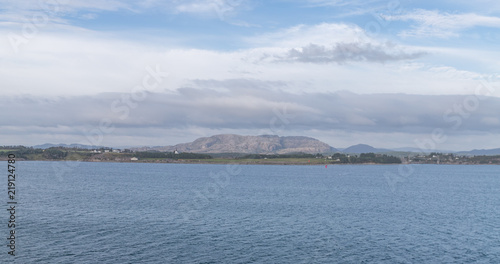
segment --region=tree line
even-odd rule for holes
[[[292,158],[320,158],[329,160],[331,163],[352,164],[368,163],[391,164],[398,164],[402,162],[400,158],[393,156],[377,154],[373,153],[363,153],[359,155],[349,155],[340,153],[336,153],[330,156],[325,156],[319,153],[315,154],[297,153],[292,154],[250,154],[239,157],[236,159],[269,159]]]

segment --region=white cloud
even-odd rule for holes
[[[381,2],[380,0],[308,0],[304,2],[306,2],[310,5],[313,6],[317,6],[321,7],[322,6],[339,7],[352,6],[356,6],[361,7],[361,6],[365,7],[370,4],[374,3]]]
[[[498,118],[490,114],[500,111],[500,98],[488,97],[481,100],[479,106],[473,109],[464,106],[471,96],[435,96],[388,94],[372,94],[362,95],[351,93],[308,93],[294,94],[281,89],[269,90],[268,86],[277,84],[251,80],[242,79],[226,81],[197,80],[198,88],[182,88],[171,94],[148,94],[143,101],[133,101],[137,104],[123,117],[122,108],[112,108],[113,102],[119,101],[123,94],[100,94],[92,96],[74,96],[48,100],[41,97],[5,96],[0,100],[0,119],[10,125],[1,127],[3,140],[25,144],[30,140],[35,144],[53,142],[90,144],[87,135],[98,127],[105,117],[114,129],[103,133],[103,141],[97,144],[111,145],[124,144],[138,145],[155,144],[173,144],[192,140],[194,136],[207,136],[220,133],[255,134],[305,135],[318,137],[335,146],[346,142],[365,143],[378,145],[386,140],[382,135],[397,134],[396,144],[390,136],[393,146],[412,146],[414,138],[431,137],[431,132],[437,128],[443,129],[448,137],[456,137],[445,144],[456,144],[459,148],[480,147],[490,139],[482,139],[467,145],[459,144],[461,139],[484,134],[486,130],[493,135],[500,133]],[[12,104],[22,110],[13,115],[8,110]],[[217,91],[207,87],[232,87],[226,91]],[[464,112],[475,118],[461,118]],[[276,113],[281,113],[287,122],[280,119]],[[459,118],[459,128],[454,128]],[[462,111],[455,105],[462,105]],[[342,137],[351,134],[347,140]],[[119,103],[123,108],[126,103]]]
[[[491,126],[496,127],[500,126],[500,120],[496,117],[482,117],[480,122],[483,124]]]
[[[348,17],[359,16],[367,14],[372,14],[373,16],[377,16],[376,13],[400,13],[403,4],[399,1],[370,0],[309,0],[305,1],[293,0],[287,0],[290,1],[299,3],[307,7],[318,8],[331,8],[328,10],[332,12],[332,17],[336,18],[336,19]]]
[[[66,15],[73,14],[79,11],[106,11],[131,10],[133,6],[131,1],[109,0],[110,1],[88,0],[59,0],[55,1],[47,0],[34,0],[18,1],[0,0],[0,5],[2,8],[3,13],[9,13],[18,14],[20,18],[24,19],[29,18],[30,20],[32,16],[37,14],[44,15],[54,18],[55,17],[61,17]]]
[[[18,1],[0,0],[0,5],[4,14],[17,14],[14,21],[25,22],[27,18],[29,19],[36,13],[50,16],[53,19],[77,14],[79,12],[96,12],[109,11],[113,12],[126,10],[131,12],[142,13],[153,9],[157,10],[161,10],[166,13],[186,13],[217,18],[223,20],[235,14],[241,9],[245,9],[249,7],[246,0],[178,0],[166,1],[154,0],[142,1],[118,0],[109,0],[105,1],[95,0],[60,0],[56,1],[46,0],[36,0]],[[84,19],[93,18],[95,15],[86,14]],[[7,17],[0,17],[0,21]]]
[[[62,95],[89,95],[105,92],[127,92],[140,83],[144,76],[146,67],[159,64],[163,71],[168,71],[170,75],[161,86],[161,90],[174,91],[195,79],[207,79],[222,80],[248,78],[269,82],[279,82],[286,83],[286,90],[293,92],[319,92],[348,90],[359,93],[461,94],[472,93],[482,75],[448,66],[435,66],[404,61],[426,48],[420,48],[389,45],[385,42],[363,37],[363,31],[355,26],[340,24],[321,24],[313,26],[302,25],[255,37],[247,40],[255,47],[229,52],[182,48],[176,48],[175,42],[169,45],[167,40],[160,45],[152,45],[146,38],[135,41],[110,38],[97,32],[75,28],[68,28],[59,33],[42,31],[28,42],[21,46],[19,53],[14,53],[7,38],[0,39],[0,77],[4,83],[0,90],[5,94]],[[359,46],[373,48],[362,52],[362,60],[347,60],[347,64],[305,64],[288,61],[276,62],[275,58],[286,55],[290,50],[308,46],[312,43],[333,48],[342,43],[355,43]],[[459,57],[457,51],[447,54],[442,50],[430,50],[430,54],[440,53],[451,58]],[[382,65],[366,63],[375,60],[391,62]],[[468,64],[474,62],[474,57],[464,57]],[[3,30],[2,35],[8,35],[9,31]],[[491,57],[486,54],[477,58]],[[500,95],[500,91],[495,91],[495,95]]]
[[[85,14],[84,14],[80,16],[82,19],[91,20],[95,19],[99,16],[97,14],[93,13],[87,13]]]
[[[497,13],[500,9],[500,2],[495,0],[477,0],[473,1],[467,0],[444,0],[445,4],[446,2],[455,9],[459,8],[459,7],[464,10],[468,10],[470,12],[485,12],[491,14]]]
[[[402,31],[399,36],[408,37],[435,37],[442,38],[457,37],[461,31],[467,29],[475,27],[487,27],[500,28],[500,17],[490,16],[485,16],[472,13],[455,14],[433,10],[418,9],[401,15],[381,15],[384,19],[392,21],[412,21],[417,23],[411,30]]]
[[[381,63],[393,61],[408,60],[415,59],[425,54],[422,52],[408,52],[403,50],[402,48],[390,43],[386,43],[383,45],[373,45],[369,43],[338,43],[331,48],[319,45],[312,44],[298,49],[291,49],[286,56],[281,60],[288,60],[301,62],[320,63],[325,63],[336,62],[341,64],[352,61],[358,61],[377,62]]]
[[[246,39],[248,42],[260,47],[293,48],[297,48],[306,46],[312,43],[322,45],[330,46],[342,42],[365,42],[371,40],[365,33],[363,29],[355,25],[339,23],[323,23],[316,25],[309,26],[307,25],[299,25],[269,33],[258,35],[258,36]]]
[[[237,40],[244,48],[232,52],[190,48],[185,38],[193,38],[187,31],[186,36],[135,34],[123,35],[119,32],[98,32],[71,25],[69,17],[92,19],[108,11],[147,12],[153,9],[166,13],[225,18],[230,17],[248,7],[244,1],[215,0],[131,1],[107,1],[59,0],[58,6],[53,6],[47,23],[14,53],[8,37],[0,39],[0,91],[5,96],[14,96],[2,104],[6,109],[15,104],[21,110],[14,117],[4,108],[2,121],[13,126],[2,127],[2,139],[26,145],[26,138],[52,142],[77,143],[83,129],[91,128],[103,117],[112,118],[119,129],[106,139],[114,145],[129,142],[136,144],[173,144],[219,133],[249,134],[269,130],[269,121],[274,117],[275,109],[288,109],[295,119],[283,133],[289,135],[315,135],[333,145],[350,140],[354,145],[357,137],[367,137],[373,142],[380,142],[395,133],[398,144],[412,141],[415,134],[424,133],[442,125],[443,102],[452,107],[454,103],[463,103],[462,97],[421,97],[414,94],[438,95],[471,94],[487,75],[481,72],[478,65],[488,65],[490,72],[499,68],[498,55],[495,51],[473,49],[418,47],[389,42],[380,35],[376,37],[368,36],[362,27],[347,23],[325,23],[313,25],[297,25]],[[403,34],[418,36],[441,34],[448,36],[458,35],[462,30],[475,27],[499,27],[499,18],[472,14],[452,14],[435,11],[417,10],[403,15],[386,16],[386,19],[415,22],[417,26]],[[127,120],[118,120],[109,107],[111,102],[141,83],[146,73],[145,68],[156,65],[170,74],[161,85],[159,90],[136,108]],[[0,15],[0,35],[7,36],[11,33],[22,35],[22,27],[36,14],[44,11],[32,1],[0,1],[4,11]],[[496,104],[482,104],[476,118],[470,118],[464,128],[477,134],[488,129],[498,129],[498,119],[490,114],[498,111],[496,99],[490,99]],[[363,1],[318,1],[315,5],[356,6]],[[346,130],[351,130],[350,139],[342,141],[330,134]],[[340,63],[297,63],[317,60]],[[499,87],[491,95],[500,96]],[[337,91],[351,91],[359,94],[341,93]],[[498,79],[489,84],[499,84]],[[429,54],[421,57],[422,51]],[[407,97],[400,94],[413,94]]]
[[[184,1],[180,4],[176,5],[175,8],[176,12],[183,13],[203,14],[210,15],[215,15],[222,20],[229,15],[234,14],[235,11],[241,7],[244,1],[242,0],[192,0],[190,1]]]

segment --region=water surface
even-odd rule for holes
[[[17,263],[500,263],[500,166],[412,165],[413,173],[400,178],[396,185],[391,186],[383,174],[399,172],[396,165],[299,166],[274,166],[245,165],[230,167],[224,165],[34,162],[17,162],[18,212]],[[4,246],[3,259],[10,259]],[[3,234],[7,234],[6,225],[2,225]]]

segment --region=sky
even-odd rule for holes
[[[361,143],[383,148],[413,147],[425,150],[465,150],[500,147],[500,49],[500,1],[405,1],[282,0],[272,1],[232,0],[132,1],[60,0],[12,1],[0,0],[0,103],[0,145],[34,145],[46,143],[74,143],[115,147],[174,145],[217,134],[304,136],[316,138],[338,149]]]

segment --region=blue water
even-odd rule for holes
[[[487,263],[500,263],[500,166],[487,166],[415,165],[405,171],[397,165],[321,166],[187,165],[177,164],[27,162],[19,161],[17,165],[17,243],[15,263]],[[7,236],[7,213],[0,214],[2,236]],[[2,246],[0,261],[14,259],[7,255],[7,248]],[[1,203],[6,204],[6,181],[2,181],[4,194]]]

